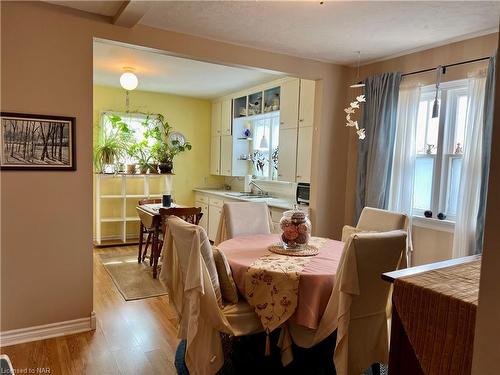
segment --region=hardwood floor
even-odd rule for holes
[[[96,254],[109,251],[124,252],[131,247],[109,247],[101,249],[94,249],[94,308],[97,318],[97,327],[95,331],[22,344],[1,348],[1,353],[8,354],[14,367],[20,373],[43,373],[37,369],[49,368],[51,375],[84,374],[94,374],[98,375],[113,374],[133,375],[158,374],[177,374],[173,365],[174,354],[178,343],[173,315],[168,303],[168,296],[156,297],[133,301],[125,301],[113,283],[109,275],[100,262]],[[32,368],[36,372],[29,372]]]

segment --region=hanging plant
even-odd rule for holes
[[[365,128],[359,128],[358,121],[354,121],[351,119],[351,115],[354,115],[356,110],[360,108],[360,103],[366,102],[366,100],[365,95],[359,95],[361,96],[357,96],[355,101],[350,103],[350,106],[344,109],[347,115],[346,116],[346,122],[347,120],[346,126],[349,127],[354,127],[356,128],[356,132],[360,140],[362,140],[366,138]]]

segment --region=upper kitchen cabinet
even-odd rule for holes
[[[297,141],[296,172],[296,182],[308,183],[310,182],[311,168],[312,151],[313,133],[313,126],[301,127],[299,125]]]
[[[220,101],[214,101],[216,102],[212,102],[212,110],[211,129],[212,137],[221,135],[221,119],[222,102]]]
[[[287,128],[296,128],[298,124],[299,104],[300,82],[299,78],[296,78],[286,81],[281,85],[280,102],[280,128],[286,129]]]
[[[220,158],[220,175],[229,176],[236,175],[232,173],[233,163],[233,137],[230,135],[224,135],[221,137]]]
[[[315,93],[315,81],[302,79],[300,81],[299,110],[299,127],[312,127],[314,124],[314,115]]]
[[[222,101],[221,106],[221,134],[224,135],[231,135],[232,133],[232,129],[231,108],[231,99],[227,99]]]
[[[213,175],[220,175],[221,173],[221,137],[220,135],[218,136],[212,136],[211,143],[210,169],[210,173]]]
[[[310,182],[312,143],[314,127],[315,81],[289,77],[280,79],[214,100],[213,112],[211,174],[227,176],[242,176],[251,174],[260,179],[294,182]],[[220,118],[220,124],[216,123]]]

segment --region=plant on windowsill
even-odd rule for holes
[[[146,174],[149,169],[152,173],[156,173],[152,167],[150,162],[151,158],[151,154],[148,146],[147,139],[144,139],[143,141],[132,144],[128,151],[129,155],[136,160],[141,174]]]
[[[120,116],[112,115],[108,117],[110,124],[110,128],[100,127],[98,141],[94,148],[93,162],[95,171],[99,173],[115,173],[117,170],[117,165],[124,156],[129,146],[131,137],[131,132],[127,124],[123,122]]]
[[[176,155],[183,152],[188,151],[192,149],[192,145],[187,141],[181,144],[178,139],[170,139],[170,135],[172,131],[172,128],[165,119],[163,115],[159,114],[150,122],[149,117],[145,120],[148,124],[147,135],[156,140],[155,141],[151,148],[151,152],[154,160],[159,164],[160,173],[172,173],[173,167],[173,161]]]

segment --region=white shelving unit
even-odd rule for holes
[[[132,230],[128,229],[128,223],[139,222],[139,218],[135,211],[135,207],[139,200],[147,198],[161,198],[163,194],[170,194],[172,190],[172,174],[95,174],[95,245],[102,245],[106,242],[111,241],[118,244],[123,243],[137,242],[138,236],[138,229]],[[103,226],[107,223],[119,223],[121,228],[119,235],[107,236],[103,236]],[[104,216],[104,212],[112,211],[116,214],[112,216]],[[137,182],[142,178],[142,183]],[[158,183],[154,184],[155,179]]]

